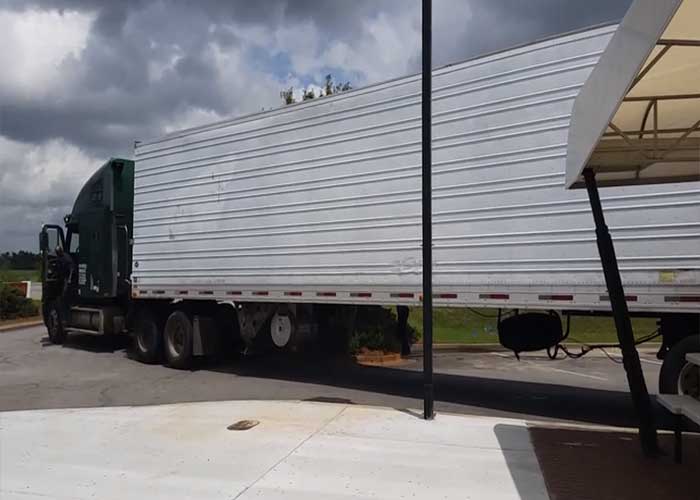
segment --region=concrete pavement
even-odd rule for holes
[[[51,498],[99,498],[105,500],[131,498],[312,499],[383,498],[390,499],[548,499],[543,479],[524,421],[517,420],[438,414],[434,422],[423,421],[417,411],[306,402],[229,401],[151,406],[0,412],[0,496],[5,500]],[[259,420],[259,425],[244,431],[227,430],[228,425],[243,419]]]

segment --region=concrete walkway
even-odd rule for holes
[[[424,422],[416,411],[306,402],[239,401],[235,402],[190,403],[155,406],[0,412],[0,497],[4,499],[86,498],[115,499],[135,498],[280,499],[347,499],[351,498],[424,499],[547,499],[546,489],[524,421],[466,416],[438,415],[434,422]],[[226,430],[229,425],[244,419],[259,421],[259,425],[244,431]]]

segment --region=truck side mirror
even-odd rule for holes
[[[40,252],[44,252],[48,251],[49,245],[49,240],[47,232],[43,229],[40,233],[39,238],[39,242]]]

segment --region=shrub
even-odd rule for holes
[[[38,307],[32,300],[25,297],[20,290],[5,284],[0,284],[0,319],[11,319],[34,316],[38,315]]]
[[[353,333],[348,338],[348,350],[352,355],[365,348],[371,350],[381,350],[387,352],[400,352],[401,348],[400,340],[397,335],[398,322],[394,311],[380,306],[359,308]],[[416,339],[416,332],[411,326],[406,325],[412,342]]]

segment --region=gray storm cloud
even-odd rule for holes
[[[226,117],[280,106],[279,90],[292,85],[320,84],[325,73],[352,75],[355,87],[417,71],[420,63],[420,2],[416,0],[245,0],[197,1],[0,0],[0,63],[5,68],[0,87],[0,250],[34,249],[41,222],[59,222],[88,174],[110,156],[131,156],[132,141]],[[439,66],[566,31],[619,19],[629,6],[629,0],[434,0],[434,60]]]

